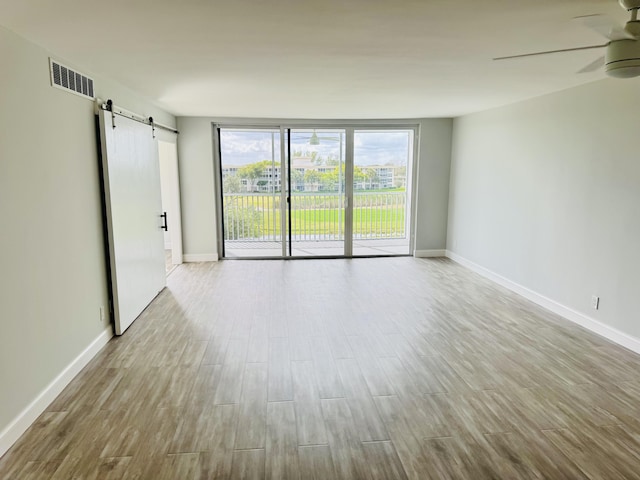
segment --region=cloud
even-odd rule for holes
[[[392,163],[395,165],[404,165],[409,159],[413,152],[411,141],[413,136],[413,131],[401,130],[399,131],[356,131],[354,137],[354,156],[356,165],[383,165],[387,163]]]
[[[221,144],[221,155],[223,165],[241,165],[248,164],[272,158],[272,146],[275,150],[275,158],[279,161],[280,147],[280,134],[279,130],[265,130],[241,131],[222,129],[220,134]]]
[[[274,158],[276,162],[280,161],[281,150],[280,145],[280,129],[250,130],[239,130],[221,129],[221,152],[223,165],[243,165]],[[356,165],[380,165],[391,163],[398,165],[402,165],[406,163],[412,153],[411,141],[413,136],[413,131],[409,130],[390,131],[378,130],[361,130],[354,133],[354,153]],[[344,158],[346,143],[344,133],[339,130],[315,130],[321,144],[311,146],[309,142],[313,131],[305,128],[305,130],[292,131],[291,140],[291,152],[301,151],[310,153],[316,151],[322,157]],[[340,155],[340,139],[342,139],[342,155]]]

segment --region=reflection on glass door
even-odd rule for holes
[[[291,129],[290,134],[290,210],[289,214],[290,256],[345,256],[345,129]]]
[[[222,198],[223,255],[228,258],[239,257],[280,257],[285,254],[283,204],[283,173],[281,154],[281,129],[235,129],[221,128],[219,134]]]
[[[413,164],[414,140],[414,129],[377,129],[375,130],[355,130],[354,137],[353,195],[352,227],[353,231],[352,250],[353,256],[404,255],[410,254],[410,208],[411,168]]]

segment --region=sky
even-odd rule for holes
[[[234,165],[244,165],[260,161],[272,159],[272,150],[278,163],[280,155],[280,139],[279,130],[247,130],[221,129],[221,150],[223,166]],[[388,131],[356,131],[354,138],[354,150],[355,164],[360,166],[367,165],[383,165],[390,163],[397,165],[405,165],[410,151],[409,140],[413,135],[413,130],[400,130]],[[344,133],[339,130],[316,129],[316,133],[320,141],[320,145],[310,145],[312,130],[292,130],[291,146],[292,152],[302,152],[310,156],[313,151],[317,151],[319,155],[325,158],[331,155],[335,158],[339,157],[340,136],[342,132],[343,155],[344,159]]]

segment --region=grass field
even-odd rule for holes
[[[353,233],[359,236],[392,238],[397,237],[404,237],[405,226],[404,209],[396,208],[392,209],[370,208],[356,208],[353,212]],[[341,222],[344,226],[344,212],[341,221],[338,209],[318,209],[314,210],[294,210],[291,215],[292,235],[337,235],[340,231],[339,226]]]
[[[225,239],[279,238],[281,229],[281,198],[275,195],[231,195],[225,198],[224,210],[225,220]],[[405,196],[403,191],[390,193],[386,191],[354,195],[353,222],[353,234],[360,238],[403,238],[405,234]],[[344,208],[340,208],[340,197],[336,194],[321,194],[315,193],[292,196],[291,228],[292,234],[298,238],[333,239],[344,234]]]
[[[353,233],[359,237],[370,238],[403,238],[405,234],[405,210],[401,208],[381,208],[355,208],[353,212]],[[320,237],[329,236],[334,237],[344,233],[344,210],[340,213],[339,209],[318,209],[292,210],[291,215],[292,234],[296,236]],[[268,211],[256,216],[243,218],[244,223],[252,223],[234,231],[245,231],[244,235],[229,235],[227,239],[242,238],[253,238],[269,236],[279,237],[281,229],[281,215],[279,210],[275,212]],[[225,218],[228,227],[230,220]],[[226,227],[225,232],[231,231]]]

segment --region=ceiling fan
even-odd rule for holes
[[[619,0],[620,5],[626,10],[631,12],[631,20],[627,22],[624,28],[620,27],[611,19],[603,15],[589,15],[574,18],[586,26],[596,31],[609,40],[606,44],[548,51],[494,58],[493,60],[505,60],[533,56],[575,51],[606,48],[606,54],[582,69],[578,73],[592,72],[604,66],[607,75],[618,78],[629,78],[640,76],[640,22],[637,17],[640,9],[640,0]]]

